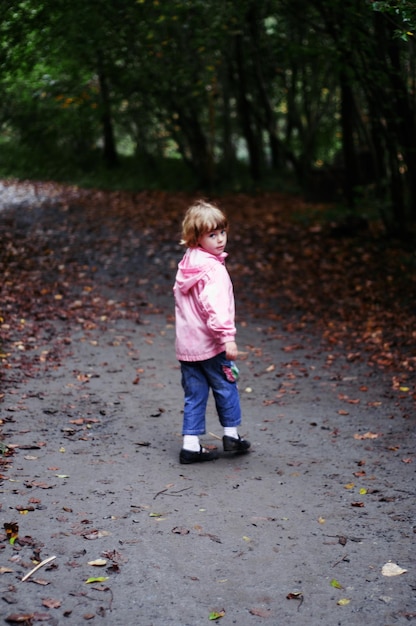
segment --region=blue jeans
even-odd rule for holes
[[[182,385],[185,395],[183,425],[182,435],[200,435],[206,432],[205,420],[207,403],[210,389],[212,390],[220,423],[224,427],[234,427],[241,424],[241,413],[239,393],[236,381],[230,382],[225,375],[223,367],[230,368],[232,364],[225,356],[224,352],[208,360],[195,362],[187,362],[181,361]]]

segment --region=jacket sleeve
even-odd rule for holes
[[[233,289],[232,283],[227,270],[221,262],[210,268],[210,269],[202,283],[199,294],[200,305],[206,318],[206,323],[209,330],[218,341],[223,344],[235,340],[236,331],[235,324],[235,307]]]

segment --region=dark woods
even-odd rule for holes
[[[414,231],[416,216],[416,71],[414,35],[416,14],[413,2],[369,2],[362,0],[313,0],[307,4],[298,0],[184,1],[161,3],[148,0],[107,2],[75,0],[71,3],[48,0],[26,0],[5,10],[0,26],[0,78],[3,95],[0,105],[3,150],[0,159],[1,171],[13,171],[12,162],[45,163],[56,178],[65,179],[65,168],[71,167],[86,174],[102,166],[108,171],[108,181],[129,166],[139,188],[166,187],[165,166],[169,163],[174,184],[180,188],[191,185],[207,191],[277,189],[288,182],[310,199],[344,203],[351,215],[362,214],[369,206],[391,234],[407,237]],[[176,174],[181,165],[188,174]]]

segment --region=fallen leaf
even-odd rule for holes
[[[127,562],[128,559],[119,552],[116,550],[112,550],[110,551],[106,551],[102,553],[102,556],[106,558],[110,559],[114,562],[118,563],[122,563]]]
[[[249,613],[255,616],[266,618],[270,617],[271,613],[271,609],[253,608],[251,609],[249,609]]]
[[[55,486],[54,485],[50,485],[46,483],[42,482],[31,481],[30,486],[34,487],[38,487],[42,489],[51,489]]]
[[[183,527],[174,527],[171,532],[175,534],[177,534],[184,535],[189,534],[190,531],[187,529]]]
[[[13,522],[9,523],[4,523],[3,525],[6,532],[7,539],[8,539],[10,544],[13,545],[18,537],[19,527],[17,523],[16,522]]]
[[[343,599],[338,600],[337,605],[341,606],[345,606],[349,604],[351,601],[352,600],[345,598],[341,598]]]
[[[109,531],[99,530],[93,530],[91,531],[86,533],[82,535],[85,539],[92,540],[93,540],[107,536],[111,534]]]
[[[343,589],[343,587],[336,579],[332,579],[330,582],[330,585],[335,588],[338,589]]]
[[[209,620],[215,620],[224,617],[225,613],[225,610],[223,609],[219,611],[217,611],[211,612],[209,615]]]
[[[17,511],[21,512],[23,511],[27,512],[29,511],[33,511],[35,510],[33,506],[26,506],[18,505],[15,507]]]
[[[291,345],[285,346],[281,349],[285,352],[291,352],[297,350],[301,348],[302,347],[297,344],[295,344]]]
[[[103,582],[107,580],[108,580],[109,577],[102,576],[104,577],[92,577],[88,578],[85,582],[87,584],[99,582]]]
[[[290,600],[297,600],[300,602],[297,608],[298,612],[303,603],[304,597],[302,592],[300,591],[292,591],[287,594],[286,598]]]
[[[46,599],[42,599],[42,605],[48,608],[59,608],[61,605],[61,601],[59,600],[54,599],[50,598],[44,598]]]
[[[50,581],[43,579],[35,578],[37,579],[32,578],[32,582],[39,585],[44,586],[46,586],[50,584]]]
[[[31,624],[34,616],[33,612],[32,614],[12,614],[5,618],[5,621],[9,623],[16,623]]]
[[[379,438],[379,437],[383,435],[381,433],[377,433],[367,432],[363,434],[357,434],[359,433],[354,434],[354,439],[358,440],[373,439]]]
[[[407,572],[407,570],[402,568],[395,563],[391,562],[387,562],[382,568],[382,575],[389,577],[396,576],[400,575]]]

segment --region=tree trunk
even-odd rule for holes
[[[401,62],[400,53],[397,41],[394,38],[394,33],[390,24],[386,25],[390,36],[388,49],[388,53],[391,64],[390,78],[395,98],[395,112],[394,121],[397,126],[397,132],[403,152],[403,161],[397,164],[398,169],[404,172],[403,178],[406,184],[407,205],[406,216],[410,222],[416,223],[416,149],[415,145],[416,131],[416,112],[415,107],[410,104],[411,95],[407,92],[407,87],[403,79],[404,73]]]
[[[222,160],[225,173],[228,179],[233,179],[233,173],[235,169],[236,159],[235,151],[232,139],[232,130],[230,94],[230,69],[228,65],[228,61],[225,61],[226,65],[223,69],[221,74],[222,96]]]
[[[390,190],[391,212],[395,223],[390,225],[394,233],[407,238],[410,224],[416,224],[416,150],[414,146],[414,140],[416,132],[415,110],[411,103],[411,97],[406,82],[406,71],[402,68],[400,47],[394,38],[394,28],[384,14],[375,13],[373,19],[378,57],[375,63],[375,67],[378,72],[377,77],[381,75],[382,79],[367,88],[368,99],[372,101],[372,107],[377,116],[385,138],[385,152],[388,160],[389,170],[389,178],[388,182]]]
[[[356,154],[354,143],[354,100],[352,90],[347,80],[345,72],[341,70],[340,75],[341,99],[341,117],[342,139],[343,156],[345,172],[344,175],[344,194],[349,207],[353,209],[355,202],[354,196],[358,178]]]
[[[236,82],[237,102],[239,117],[244,137],[246,141],[249,157],[250,171],[253,181],[258,182],[261,178],[261,157],[255,135],[252,125],[252,119],[251,106],[247,96],[247,85],[246,76],[243,59],[243,53],[242,48],[243,46],[241,34],[235,35],[235,44],[237,72],[238,77]]]
[[[214,171],[212,155],[209,149],[208,140],[204,133],[196,113],[190,109],[185,110],[183,107],[177,107],[178,115],[178,123],[181,128],[183,136],[186,137],[192,163],[195,171],[199,179],[199,185],[205,189],[212,189],[214,182]]]
[[[276,122],[274,112],[267,91],[263,74],[260,47],[260,39],[257,15],[257,9],[258,5],[253,4],[250,9],[247,15],[247,19],[252,40],[253,46],[253,52],[255,72],[255,78],[257,86],[260,104],[264,116],[265,126],[268,134],[269,140],[271,158],[271,162],[273,170],[277,171],[281,164],[281,156],[280,143],[277,134]]]
[[[98,52],[98,76],[101,98],[101,105],[102,113],[101,117],[103,132],[103,137],[104,145],[103,150],[104,160],[108,168],[114,168],[118,166],[119,162],[115,144],[113,125],[111,111],[111,107],[108,83],[104,67],[102,53]]]

